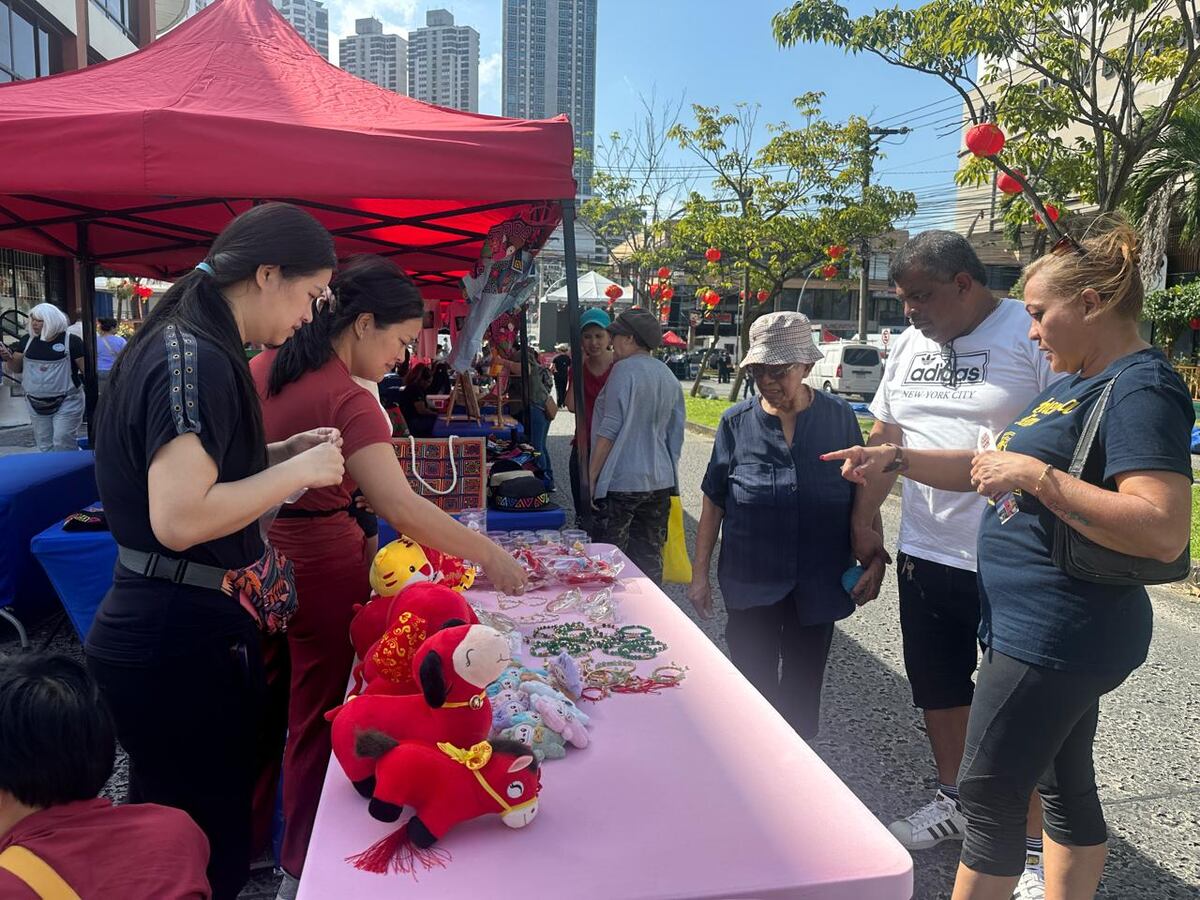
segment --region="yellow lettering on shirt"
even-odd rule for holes
[[[1029,427],[1035,424],[1045,417],[1055,414],[1066,415],[1075,409],[1078,405],[1078,399],[1074,399],[1064,402],[1057,401],[1053,398],[1048,398],[1032,410],[1030,414],[1014,423],[1021,427]]]

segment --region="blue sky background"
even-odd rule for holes
[[[761,103],[760,122],[795,121],[791,99],[806,91],[824,91],[826,115],[837,120],[853,114],[868,115],[872,122],[889,126],[910,125],[915,133],[883,149],[886,158],[877,161],[877,181],[916,191],[921,202],[945,201],[953,192],[952,176],[962,139],[955,125],[962,113],[949,88],[934,78],[894,68],[870,56],[850,56],[818,44],[779,49],[771,34],[770,17],[787,6],[787,0],[737,0],[731,3],[703,0],[599,0],[597,51],[597,138],[629,128],[639,107],[638,96],[656,90],[660,99],[684,97],[685,102],[732,108],[739,101]],[[331,16],[331,44],[352,31],[354,18],[373,15],[385,22],[385,30],[404,33],[423,24],[427,9],[445,7],[455,13],[457,23],[473,25],[481,34],[480,112],[500,114],[501,0],[459,0],[450,4],[407,0],[373,3],[368,0],[328,0]],[[949,206],[929,206],[910,224],[922,227],[946,226],[949,221]],[[866,12],[878,5],[854,1],[846,4],[853,14]],[[680,150],[680,164],[690,162]]]

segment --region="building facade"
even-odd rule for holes
[[[473,27],[456,25],[453,14],[443,9],[427,11],[426,26],[410,31],[408,43],[408,94],[416,99],[441,106],[471,112],[479,112],[479,33]]]
[[[321,0],[271,0],[273,4],[304,39],[311,46],[327,60],[329,59],[329,26],[328,11]]]
[[[590,196],[592,159],[594,155],[597,10],[597,0],[504,0],[503,14],[502,87],[502,115],[519,118],[546,118],[565,113],[572,123],[576,150],[582,152],[585,161],[575,167],[581,197]]]
[[[382,22],[374,18],[356,19],[356,34],[341,39],[339,43],[339,65],[343,70],[391,91],[402,94],[408,94],[408,72],[407,68],[408,40],[396,34],[384,34]]]

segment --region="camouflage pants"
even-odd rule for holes
[[[662,585],[663,551],[667,536],[671,488],[656,491],[631,493],[611,492],[598,503],[600,511],[595,518],[596,541],[613,544],[620,548],[641,571],[657,585]]]

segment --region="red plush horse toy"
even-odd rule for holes
[[[332,723],[331,735],[334,755],[358,791],[365,797],[371,796],[375,783],[375,760],[356,753],[357,734],[374,729],[396,740],[417,740],[432,744],[442,741],[469,747],[486,738],[491,726],[492,709],[484,689],[512,663],[508,641],[496,630],[485,626],[455,623],[426,639],[413,658],[413,673],[423,693],[400,696],[378,695],[353,697],[324,717]]]
[[[456,620],[470,624],[478,623],[477,615],[460,593],[440,584],[420,583],[407,588],[393,598],[380,598],[372,601],[356,616],[355,622],[376,604],[386,607],[392,617],[387,627],[362,655],[362,661],[354,670],[355,681],[351,693],[384,694],[416,694],[420,689],[413,676],[412,660],[415,653],[428,636],[442,627],[447,621]]]
[[[517,742],[500,740],[482,741],[465,750],[444,741],[435,746],[413,741],[398,742],[378,732],[364,732],[357,739],[358,754],[377,759],[376,785],[370,806],[371,815],[384,822],[395,822],[406,805],[414,810],[414,815],[399,829],[353,859],[357,868],[379,873],[389,870],[412,872],[414,859],[426,867],[445,864],[446,856],[426,852],[456,824],[485,815],[498,814],[506,826],[521,829],[536,817],[541,786],[538,764],[530,747]]]

